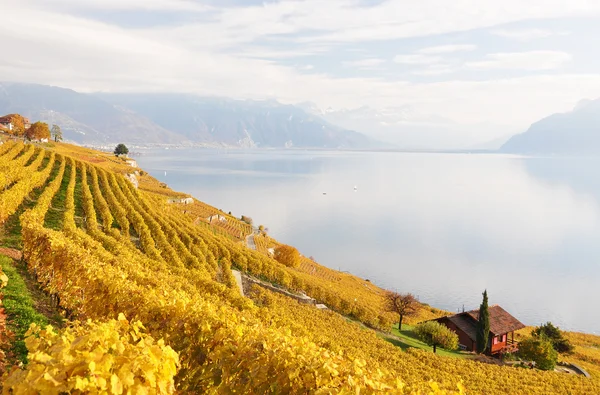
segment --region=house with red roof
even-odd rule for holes
[[[501,355],[506,353],[518,351],[518,343],[514,339],[514,332],[526,326],[501,307],[497,305],[493,305],[488,308],[489,313],[490,329],[487,351],[487,354],[494,355]],[[479,310],[472,310],[449,316],[442,317],[435,320],[455,332],[459,338],[459,345],[461,349],[469,351],[476,351],[476,342],[477,326],[479,315]]]
[[[22,117],[18,114],[7,114],[9,115],[1,116],[0,119],[0,128],[4,129],[8,131],[12,131],[13,129],[13,118],[18,117]],[[30,122],[27,118],[23,117],[22,116],[25,130],[26,129],[30,127]]]

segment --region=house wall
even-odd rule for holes
[[[500,351],[502,348],[506,347],[507,343],[508,335],[506,334],[502,335],[502,341],[499,340],[498,337],[493,337],[493,336],[490,332],[491,349],[491,353],[493,354]]]

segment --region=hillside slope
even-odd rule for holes
[[[164,128],[157,125],[148,119],[124,108],[116,106],[90,95],[79,93],[69,89],[42,85],[13,83],[0,83],[0,114],[18,113],[32,119],[44,121],[51,125],[58,124],[63,130],[63,134],[65,139],[79,143],[94,144],[103,144],[124,141],[131,143],[142,143],[146,144],[161,143],[184,143],[185,139]]]
[[[553,114],[531,125],[526,132],[514,136],[501,147],[501,151],[512,153],[535,154],[564,154],[568,155],[589,154],[600,154],[600,99],[582,101],[570,112],[558,114]]]
[[[327,270],[315,263],[313,267],[288,268],[262,253],[248,248],[240,240],[249,229],[231,217],[225,217],[234,229],[221,229],[198,219],[216,210],[197,201],[192,204],[167,203],[167,196],[181,196],[139,171],[140,188],[136,189],[123,175],[137,171],[111,155],[64,144],[47,144],[43,146],[9,142],[0,146],[0,182],[4,183],[0,196],[0,224],[17,222],[25,260],[43,288],[59,300],[59,305],[71,319],[109,320],[123,314],[131,320],[140,320],[154,338],[161,339],[179,353],[180,364],[176,378],[177,390],[189,393],[357,393],[412,393],[432,390],[430,379],[442,389],[457,392],[460,381],[469,393],[503,394],[510,393],[600,393],[600,372],[592,370],[593,377],[589,380],[562,374],[482,364],[469,360],[443,358],[424,351],[403,351],[382,339],[372,330],[350,321],[338,313],[301,305],[287,298],[258,289],[251,299],[241,297],[231,271],[233,267],[291,290],[303,291],[338,312],[370,325],[386,329],[395,318],[381,312],[382,290],[354,276]],[[427,319],[435,309],[422,307],[421,318]],[[84,364],[81,374],[90,376],[91,365]],[[585,354],[593,361],[593,350]]]

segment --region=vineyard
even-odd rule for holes
[[[37,388],[48,388],[68,372],[77,372],[87,380],[72,380],[70,389],[85,385],[108,386],[117,394],[128,383],[140,391],[146,382],[152,393],[172,393],[167,369],[158,375],[153,387],[151,378],[160,366],[178,367],[173,384],[182,393],[460,393],[600,393],[600,376],[594,371],[591,379],[560,374],[482,364],[475,361],[445,358],[421,351],[403,351],[380,337],[372,328],[388,331],[396,316],[382,311],[383,291],[366,280],[325,268],[305,257],[298,269],[284,267],[264,252],[276,242],[256,237],[258,252],[247,248],[241,240],[253,230],[250,226],[203,203],[168,204],[164,193],[155,193],[157,182],[145,175],[138,189],[122,175],[128,170],[116,161],[87,150],[80,159],[78,148],[61,143],[48,148],[8,141],[0,146],[0,224],[19,222],[24,260],[45,292],[55,299],[61,312],[75,324],[61,337],[51,330],[34,332],[39,338],[29,343],[36,354],[28,377],[28,366],[16,370],[4,384],[23,391],[34,376]],[[232,267],[291,290],[302,291],[332,309],[324,312],[256,288],[249,299],[239,294]],[[110,364],[102,355],[84,357],[99,359],[92,365],[75,363],[85,354],[76,352],[76,336],[93,348],[101,341],[113,354]],[[111,366],[118,361],[146,360],[131,377]],[[586,337],[576,349],[592,365],[598,356],[585,348]],[[444,313],[424,306],[416,320],[430,318]],[[66,352],[59,353],[49,345],[60,340]],[[202,219],[221,214],[227,221],[214,220],[209,223]],[[56,352],[51,363],[45,356]]]

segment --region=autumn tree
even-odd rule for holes
[[[550,321],[545,324],[535,328],[530,334],[534,337],[545,337],[552,343],[555,350],[560,353],[572,353],[575,347],[570,343],[568,339],[564,338],[562,333],[558,327],[554,326]]]
[[[401,294],[396,292],[388,291],[384,294],[385,306],[386,311],[395,313],[399,315],[399,322],[398,329],[401,330],[402,323],[404,317],[409,317],[415,315],[419,308],[419,304],[415,297],[410,293]]]
[[[438,346],[450,350],[456,350],[458,347],[458,335],[447,327],[435,321],[427,321],[417,325],[414,330],[418,337],[424,342],[433,347],[433,351],[435,354]]]
[[[488,305],[488,301],[487,290],[484,290],[483,296],[483,300],[480,306],[477,326],[476,339],[476,349],[478,353],[483,353],[487,350],[489,337],[490,327]]]
[[[25,132],[25,118],[22,116],[18,114],[12,114],[7,117],[10,117],[10,121],[12,125],[12,129],[8,131],[10,132],[9,133],[15,136],[23,136]]]
[[[301,259],[300,254],[297,249],[291,246],[287,245],[281,245],[275,249],[274,254],[274,258],[279,262],[289,267],[295,268],[300,266]]]
[[[119,155],[127,155],[129,152],[128,148],[122,143],[121,143],[117,145],[114,151],[114,154],[118,156]]]
[[[529,337],[519,342],[519,350],[518,354],[523,360],[535,361],[536,367],[542,370],[553,370],[558,360],[558,352],[555,350],[551,340],[543,335],[538,337],[535,336]]]
[[[39,121],[32,124],[25,132],[25,137],[29,140],[33,140],[50,139],[50,131],[48,124]]]
[[[60,126],[53,124],[51,130],[51,135],[55,142],[62,141],[63,139],[62,131],[61,130]]]

